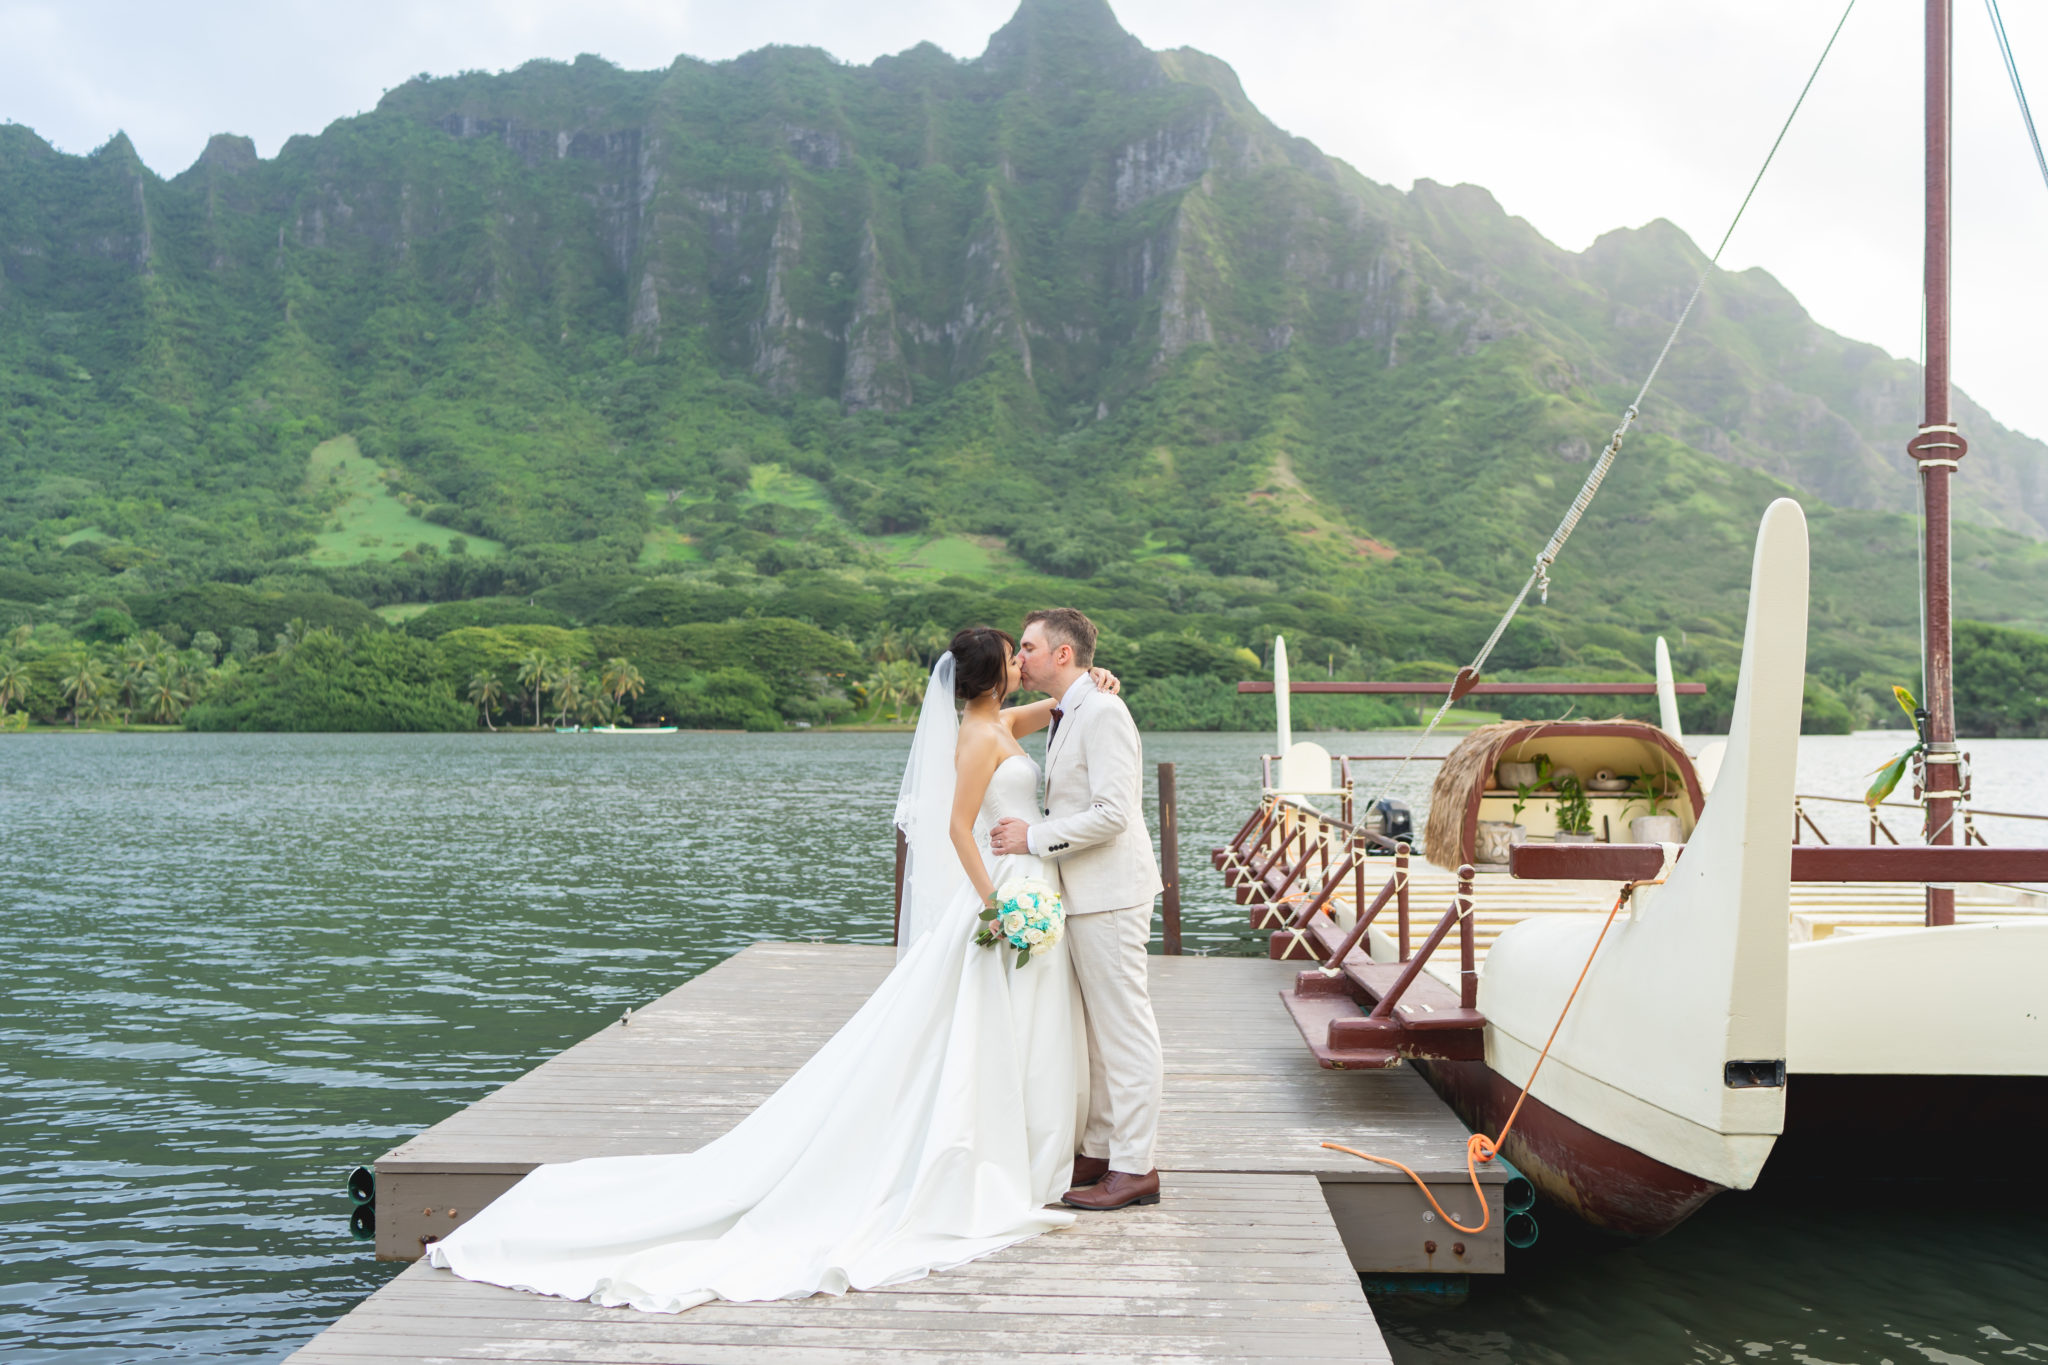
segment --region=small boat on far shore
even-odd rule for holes
[[[556,734],[575,734],[579,733],[633,735],[676,734],[679,727],[672,725],[644,726],[624,726],[605,725],[601,726],[555,726]]]

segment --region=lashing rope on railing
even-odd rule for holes
[[[1640,387],[1548,542],[1536,557],[1531,572],[1467,668],[1459,673],[1476,683],[1487,660],[1532,590],[1540,590],[1540,601],[1547,603],[1549,572],[1612,467],[1644,401],[1782,143],[1854,7],[1855,0],[1849,1],[1716,249],[1707,262]],[[1386,775],[1382,787],[1365,809],[1369,812],[1390,793],[1393,782],[1426,743],[1461,695],[1455,683],[1410,749]]]
[[[1384,903],[1384,899],[1396,897],[1408,886],[1409,872],[1404,862],[1397,864],[1386,886],[1375,903],[1376,907]],[[1324,976],[1333,978],[1343,973],[1342,961],[1334,958],[1330,961],[1319,963],[1317,968]],[[1366,914],[1366,907],[1361,903],[1355,907],[1355,914],[1362,916]]]

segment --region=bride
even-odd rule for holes
[[[772,1096],[730,1132],[692,1153],[598,1158],[541,1166],[428,1252],[429,1262],[469,1279],[599,1304],[673,1313],[713,1299],[760,1301],[888,1286],[961,1264],[1072,1221],[1074,1214],[1048,1207],[1068,1188],[1087,1099],[1085,1031],[1064,938],[1017,969],[1009,950],[974,945],[980,909],[1008,879],[1046,874],[1036,857],[987,855],[987,830],[1003,816],[1036,817],[1038,770],[1017,741],[1048,724],[1053,701],[1003,709],[1021,679],[1010,635],[978,626],[959,632],[933,669],[896,810],[908,847],[897,965],[853,1018]],[[1098,685],[1115,692],[1115,677],[1095,669]]]

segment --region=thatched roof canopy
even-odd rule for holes
[[[1529,761],[1542,753],[1587,775],[1603,764],[1622,772],[1675,770],[1691,809],[1687,828],[1703,809],[1704,797],[1690,758],[1672,737],[1654,724],[1618,719],[1577,721],[1503,721],[1471,731],[1443,762],[1432,788],[1423,851],[1430,863],[1451,871],[1473,859],[1482,794],[1493,787],[1496,768],[1501,761]],[[1504,818],[1508,812],[1498,809],[1493,818]]]

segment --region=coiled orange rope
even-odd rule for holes
[[[1476,1226],[1466,1227],[1445,1211],[1417,1171],[1397,1160],[1372,1154],[1326,1140],[1322,1146],[1400,1170],[1412,1180],[1441,1219],[1453,1229],[1469,1235],[1483,1232],[1490,1224],[1491,1210],[1477,1177],[1477,1165],[1491,1161],[1506,1140],[1577,995],[1618,912],[1640,883],[1633,883],[1619,892],[1531,1073],[1498,1136],[1491,1138],[1480,1132],[1469,1135],[1467,1145],[1467,1168],[1483,1216]]]

